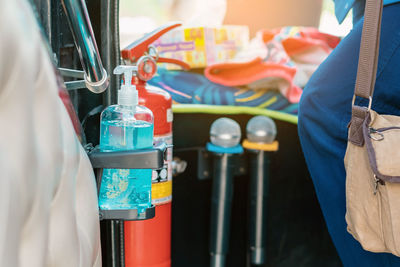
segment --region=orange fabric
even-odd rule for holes
[[[318,46],[322,47],[328,51],[336,47],[340,43],[340,38],[329,34],[323,33],[314,28],[306,27],[299,31],[297,36],[288,37],[282,40],[283,47],[284,47],[286,52],[290,55],[298,53],[302,51],[306,50],[311,47]],[[277,29],[267,30],[261,30],[263,41],[266,43],[272,40],[277,35],[281,33],[282,27]]]
[[[281,64],[263,62],[262,58],[257,58],[249,62],[241,63],[222,63],[213,65],[205,69],[205,76],[210,80],[216,83],[222,84],[226,86],[237,86],[249,84],[255,81],[264,79],[268,77],[272,77],[280,79],[285,83],[287,88],[285,96],[290,102],[295,103],[299,102],[301,95],[302,89],[292,84],[292,82],[297,69]]]
[[[291,103],[297,103],[300,99],[302,91],[301,87],[305,85],[311,75],[319,65],[339,42],[339,38],[328,34],[320,33],[317,29],[306,27],[286,27],[276,29],[260,31],[257,36],[250,43],[248,51],[240,51],[233,62],[228,62],[211,65],[205,69],[205,75],[210,81],[227,86],[247,86],[252,89],[278,89]]]
[[[225,63],[215,64],[205,69],[205,76],[214,82],[219,83],[228,86],[232,86],[245,85],[257,80],[264,78],[267,76],[279,76],[289,80],[293,78],[295,74],[296,70],[293,68],[288,67],[284,65],[271,63],[264,64],[262,58],[257,58],[249,62],[241,63]]]

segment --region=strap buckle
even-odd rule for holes
[[[369,101],[367,109],[367,111],[370,111],[371,110],[372,102],[372,96],[369,96]],[[352,102],[352,108],[355,104],[356,95],[353,95]]]

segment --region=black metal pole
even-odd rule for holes
[[[250,260],[253,265],[261,265],[265,263],[266,247],[266,239],[267,235],[266,231],[267,213],[267,205],[269,177],[269,161],[268,152],[262,151],[254,151],[256,150],[250,151],[250,215],[249,234]]]
[[[113,74],[113,69],[120,64],[119,31],[119,0],[101,0],[101,36],[100,49],[105,69],[110,77],[110,86],[108,90],[103,93],[103,105],[106,106],[116,103],[117,90],[119,89],[119,78]],[[125,266],[124,235],[124,221],[112,220],[107,226],[110,233],[109,238],[110,243],[106,250],[103,249],[103,252],[110,253],[111,257],[107,257],[108,261],[106,266],[115,267],[121,267]]]
[[[103,101],[104,106],[108,106],[117,103],[117,92],[120,86],[120,80],[119,76],[113,75],[113,71],[116,66],[120,65],[120,50],[119,27],[119,0],[101,0],[101,41],[100,46],[101,50],[101,54],[105,68],[110,77],[110,83],[109,90],[105,91]]]
[[[226,255],[228,251],[229,243],[230,220],[233,194],[233,176],[232,155],[228,154],[214,154],[214,171],[212,191],[210,238],[210,254],[211,256],[210,267],[221,267],[225,266],[226,260]]]
[[[119,238],[120,246],[119,244],[120,260],[120,265],[121,267],[125,267],[125,237],[124,226],[124,222],[123,220],[119,220]]]
[[[104,267],[122,267],[121,256],[121,249],[120,230],[120,226],[121,222],[117,220],[104,220],[100,222],[101,224],[101,234],[102,256],[102,263]]]

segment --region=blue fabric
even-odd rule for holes
[[[291,114],[297,114],[297,108],[298,104],[291,104],[280,92],[273,90],[254,90],[243,88],[229,87],[217,84],[210,81],[204,76],[196,73],[177,71],[167,71],[161,68],[156,76],[147,83],[154,86],[160,87],[170,93],[174,102],[182,104],[196,104],[219,105],[241,106],[256,107],[272,110],[277,110]]]
[[[214,153],[233,154],[242,154],[244,151],[243,147],[239,144],[233,147],[229,147],[229,148],[218,146],[211,143],[207,143],[206,148],[209,151]]]
[[[341,23],[342,23],[346,16],[350,10],[350,9],[354,7],[353,12],[353,23],[355,24],[362,16],[365,3],[365,0],[334,0],[335,4],[335,14],[340,24]],[[400,0],[385,0],[383,1],[384,5],[387,5],[400,2]]]
[[[298,127],[301,144],[313,183],[332,239],[344,266],[355,267],[361,266],[365,267],[400,266],[400,258],[387,253],[373,253],[364,251],[356,240],[346,231],[345,214],[345,171],[343,161],[347,143],[347,125],[351,116],[351,104],[355,83],[362,26],[363,20],[359,22],[349,34],[320,66],[311,78],[303,93],[299,107],[299,120]],[[400,22],[398,18],[400,13],[400,4],[384,6],[377,78],[372,108],[380,114],[391,114],[400,115]],[[366,101],[357,104],[367,105]]]

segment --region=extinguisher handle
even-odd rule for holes
[[[170,58],[159,57],[157,63],[168,63],[177,65],[181,67],[185,70],[190,70],[190,65],[182,61],[176,59]]]
[[[133,62],[136,61],[148,51],[148,47],[161,36],[167,32],[173,29],[182,25],[182,23],[178,22],[170,22],[145,35],[141,38],[135,41],[121,51],[121,54],[122,58],[127,59]]]

